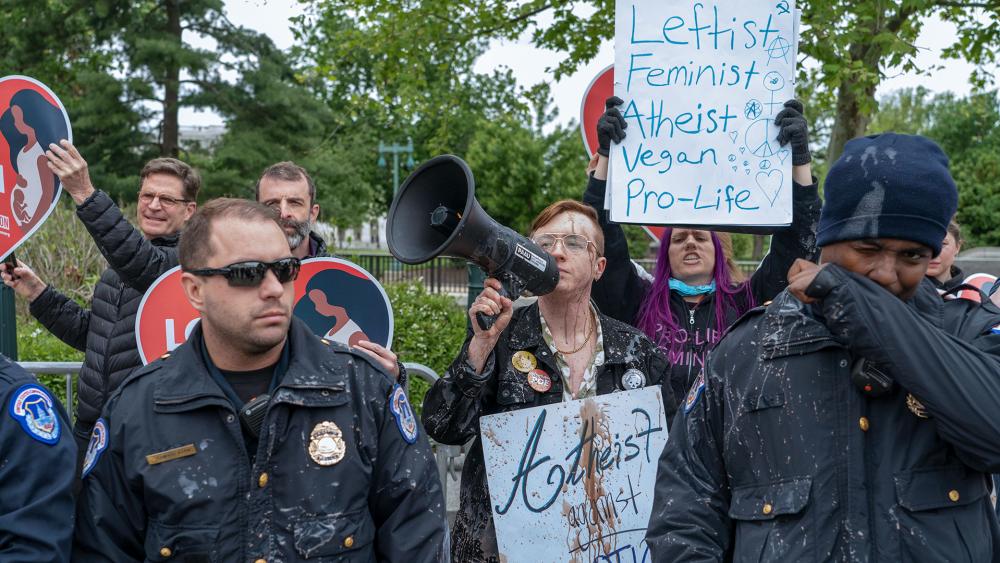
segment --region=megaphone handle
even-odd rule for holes
[[[479,326],[482,330],[487,331],[491,329],[497,319],[497,315],[488,315],[482,312],[476,312],[476,319]],[[509,298],[509,294],[507,290],[506,283],[501,283],[501,288],[498,292],[500,296]]]

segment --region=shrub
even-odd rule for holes
[[[425,365],[442,375],[459,351],[466,336],[466,313],[451,296],[430,294],[420,281],[386,285],[385,289],[393,306],[394,320],[393,350],[403,362],[417,362]],[[421,412],[424,396],[429,388],[429,384],[414,376],[410,381],[410,399],[416,411]]]

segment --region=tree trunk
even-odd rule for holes
[[[760,261],[764,255],[764,247],[767,236],[765,235],[754,235],[752,240],[753,240],[752,258],[756,261]]]
[[[864,135],[870,120],[870,116],[863,114],[858,95],[857,87],[854,83],[842,82],[838,89],[835,119],[831,132],[827,153],[827,162],[831,164],[837,160],[842,153],[845,145],[851,139]],[[874,95],[874,87],[866,89],[870,91],[869,97]]]
[[[178,121],[180,78],[180,66],[174,58],[166,67],[164,82],[164,92],[161,151],[161,156],[177,157],[179,153],[178,131],[179,125]],[[169,34],[175,39],[178,53],[182,48],[182,35],[179,0],[165,0],[168,22],[167,22]]]

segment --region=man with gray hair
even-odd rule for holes
[[[320,207],[316,200],[316,190],[314,181],[305,169],[291,161],[283,161],[272,165],[265,169],[255,187],[256,200],[278,212],[281,224],[294,256],[301,259],[328,256],[325,241],[311,230],[320,213]]]

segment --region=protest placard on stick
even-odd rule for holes
[[[779,146],[774,120],[786,100],[793,98],[796,48],[794,0],[749,0],[742,2],[704,2],[693,0],[618,0],[616,4],[615,93],[626,102],[621,109],[628,126],[625,142],[612,148],[609,194],[612,220],[625,223],[713,226],[774,226],[790,224],[792,216],[791,148]]]
[[[648,551],[644,538],[651,510],[658,458],[667,440],[667,426],[659,387],[646,388],[481,417],[480,421],[489,490],[499,550],[505,561],[585,562],[598,561],[649,561]]]

